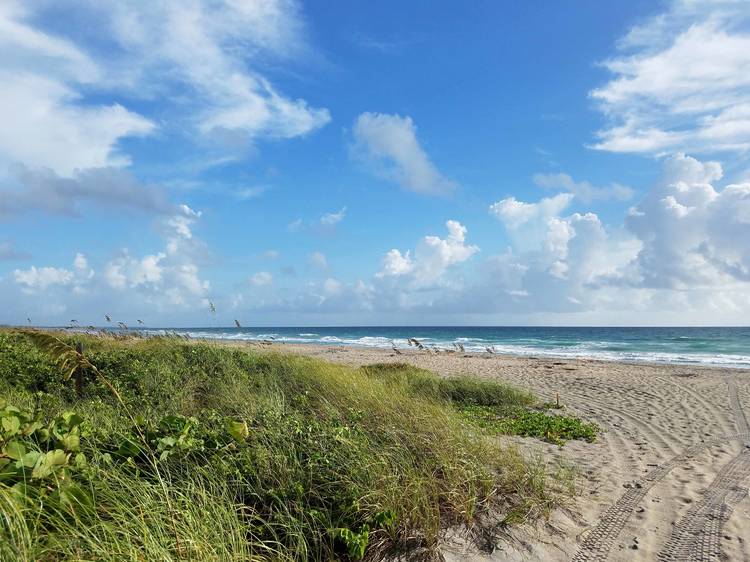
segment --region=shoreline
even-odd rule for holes
[[[506,352],[497,352],[492,353],[476,351],[454,352],[438,351],[440,352],[415,350],[414,348],[399,348],[399,354],[394,353],[392,348],[352,344],[286,342],[274,340],[239,339],[190,337],[188,341],[196,341],[226,345],[250,345],[265,348],[276,348],[289,350],[304,349],[308,348],[312,350],[335,350],[344,353],[348,350],[369,351],[395,357],[413,355],[417,356],[452,357],[462,357],[466,356],[487,359],[501,359],[535,362],[592,363],[605,365],[616,364],[638,367],[654,368],[697,369],[711,371],[717,371],[728,370],[734,372],[750,371],[750,366],[744,366],[717,364],[662,362],[639,360],[611,359],[584,356],[578,357],[573,357],[548,354],[529,355]]]
[[[680,354],[687,359],[681,361],[667,359],[661,360],[638,357],[632,359],[623,357],[603,357],[593,353],[573,356],[544,348],[530,349],[528,353],[498,350],[499,343],[486,346],[495,350],[491,353],[483,350],[471,349],[460,351],[445,344],[440,345],[428,343],[423,351],[410,346],[397,346],[399,353],[428,353],[445,356],[468,354],[480,356],[492,356],[545,361],[592,361],[606,363],[618,363],[645,366],[669,366],[685,368],[712,369],[730,369],[734,371],[750,371],[750,362],[739,364],[731,361],[732,354],[713,354],[713,356],[725,360],[714,362],[689,359],[690,354]],[[391,352],[393,348],[386,344],[380,345],[369,345],[361,343],[336,341],[287,341],[283,339],[259,336],[245,337],[207,337],[204,331],[212,328],[175,329],[153,328],[137,328],[127,329],[100,327],[93,328],[75,327],[49,328],[43,327],[38,329],[71,333],[76,332],[94,334],[104,331],[109,333],[150,337],[174,333],[182,337],[187,337],[191,340],[224,343],[295,346],[308,346],[326,348],[348,348]],[[705,357],[712,354],[694,354]],[[28,329],[28,327],[19,327],[11,329]],[[386,341],[386,337],[376,337]],[[635,351],[631,353],[637,355],[640,353]],[[233,328],[216,328],[231,330]],[[645,354],[649,352],[639,352]]]

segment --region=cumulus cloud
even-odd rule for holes
[[[506,293],[513,296],[534,296],[533,306],[545,307],[566,307],[566,303],[578,305],[585,301],[592,285],[609,276],[634,258],[637,247],[630,241],[620,241],[610,235],[595,213],[574,213],[568,216],[560,215],[567,205],[568,200],[552,198],[533,203],[503,200],[491,206],[490,211],[502,221],[514,246],[507,254],[490,258],[491,275]]]
[[[434,165],[418,141],[416,127],[411,118],[396,115],[365,112],[355,120],[353,132],[355,143],[353,149],[354,156],[370,165],[375,171],[384,177],[399,184],[402,188],[424,194],[444,194],[455,188],[455,183],[443,176]]]
[[[426,236],[420,241],[415,250],[413,259],[409,250],[403,255],[399,249],[391,249],[383,258],[381,270],[375,275],[379,278],[394,278],[405,277],[407,281],[416,285],[425,286],[439,284],[445,272],[452,266],[466,261],[479,251],[478,246],[466,244],[466,236],[467,230],[460,222],[453,220],[447,220],[446,225],[448,233],[445,239],[432,235]]]
[[[490,211],[503,222],[514,247],[487,260],[485,277],[474,290],[499,309],[589,313],[618,310],[639,310],[646,314],[673,314],[677,309],[686,315],[703,311],[719,319],[722,312],[735,315],[749,306],[746,294],[750,280],[750,250],[746,242],[750,237],[750,183],[732,184],[717,188],[723,170],[717,162],[703,162],[682,153],[664,160],[662,177],[638,204],[630,209],[625,219],[624,229],[606,227],[595,213],[562,214],[565,208],[561,201],[542,200],[536,203],[525,203],[514,200],[494,204]],[[517,298],[510,301],[501,297],[502,293]]]
[[[722,176],[721,166],[715,162],[702,162],[679,153],[665,161],[663,177],[640,204],[630,210],[626,223],[629,229],[643,244],[636,263],[639,280],[647,286],[674,288],[683,290],[705,286],[720,287],[738,281],[750,281],[750,204],[750,183],[730,184],[719,190],[714,185]]]
[[[664,154],[679,150],[695,152],[746,151],[750,146],[750,33],[747,26],[750,16],[743,2],[722,1],[714,2],[696,2],[689,0],[675,0],[668,11],[632,28],[619,44],[620,52],[602,64],[614,75],[610,81],[590,93],[607,119],[607,126],[597,133],[598,140],[592,147],[602,150],[654,154]]]
[[[631,199],[634,193],[632,189],[628,187],[615,182],[607,186],[600,187],[593,185],[587,181],[575,181],[570,175],[563,173],[558,173],[554,174],[535,174],[532,179],[537,186],[547,189],[558,190],[563,190],[572,194],[579,200],[584,203],[590,203],[599,200],[610,200],[625,201]]]
[[[542,199],[535,203],[522,202],[512,196],[493,203],[489,208],[490,213],[500,220],[506,227],[514,243],[523,250],[538,246],[547,237],[548,224],[551,219],[558,216],[569,206],[573,199],[573,195],[569,193],[562,193],[551,197]]]
[[[14,270],[14,276],[16,283],[23,286],[23,290],[30,291],[43,290],[52,285],[66,285],[72,282],[73,276],[72,272],[62,268],[44,267],[38,268],[32,266],[26,270]]]
[[[82,292],[84,287],[89,280],[94,277],[94,270],[89,268],[87,259],[83,254],[77,253],[73,261],[71,269],[51,267],[40,267],[32,266],[25,270],[17,269],[13,271],[14,280],[20,286],[22,291],[29,294],[44,293],[48,288],[57,286],[70,288],[76,292]]]
[[[195,306],[208,296],[210,285],[208,281],[201,279],[196,259],[196,242],[192,229],[193,225],[202,214],[183,204],[174,215],[165,218],[163,222],[165,248],[161,251],[141,256],[132,256],[128,249],[123,249],[119,256],[109,261],[104,268],[104,279],[108,288],[117,291],[137,294],[140,298],[153,305],[160,307],[175,305]]]

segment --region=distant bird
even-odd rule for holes
[[[111,322],[112,321],[110,316],[107,314],[104,315],[107,322]]]
[[[242,327],[240,323],[236,318],[234,321],[234,322],[237,328],[241,328]]]
[[[486,347],[486,351],[490,354],[494,354],[495,353],[494,346],[490,346],[492,347]]]
[[[216,308],[214,304],[210,299],[209,301],[209,308],[211,313],[214,314],[216,313]]]
[[[397,347],[394,341],[391,341],[392,349],[398,356],[399,354],[400,356],[401,352]]]
[[[118,326],[123,329],[126,330],[128,329],[128,326],[123,322],[119,321],[118,323],[117,321]]]
[[[143,325],[144,323],[141,319],[137,319],[138,324]]]
[[[75,319],[73,319],[69,321],[71,322],[69,323],[74,324],[78,324],[78,321]]]
[[[27,317],[27,321],[30,325],[32,322],[30,317]]]

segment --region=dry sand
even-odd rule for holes
[[[448,541],[442,551],[447,560],[601,560],[622,561],[671,560],[750,560],[750,502],[746,487],[750,481],[750,430],[744,413],[750,406],[750,372],[740,370],[616,363],[582,360],[569,361],[489,355],[404,352],[398,355],[389,350],[305,345],[282,345],[283,350],[356,366],[383,361],[404,361],[444,375],[467,374],[504,381],[530,390],[542,400],[554,400],[557,393],[568,412],[598,423],[604,431],[596,443],[571,442],[561,448],[530,440],[521,440],[525,449],[540,450],[576,467],[578,495],[568,509],[555,511],[548,522],[514,531],[512,539],[501,542],[492,554],[480,554],[459,538]]]

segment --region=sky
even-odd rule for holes
[[[105,324],[104,314],[118,321],[156,326],[245,326],[398,325],[746,325],[750,312],[750,5],[744,0],[524,2],[297,2],[293,0],[187,0],[183,2],[92,0],[1,0],[0,5],[0,323],[46,325]]]

